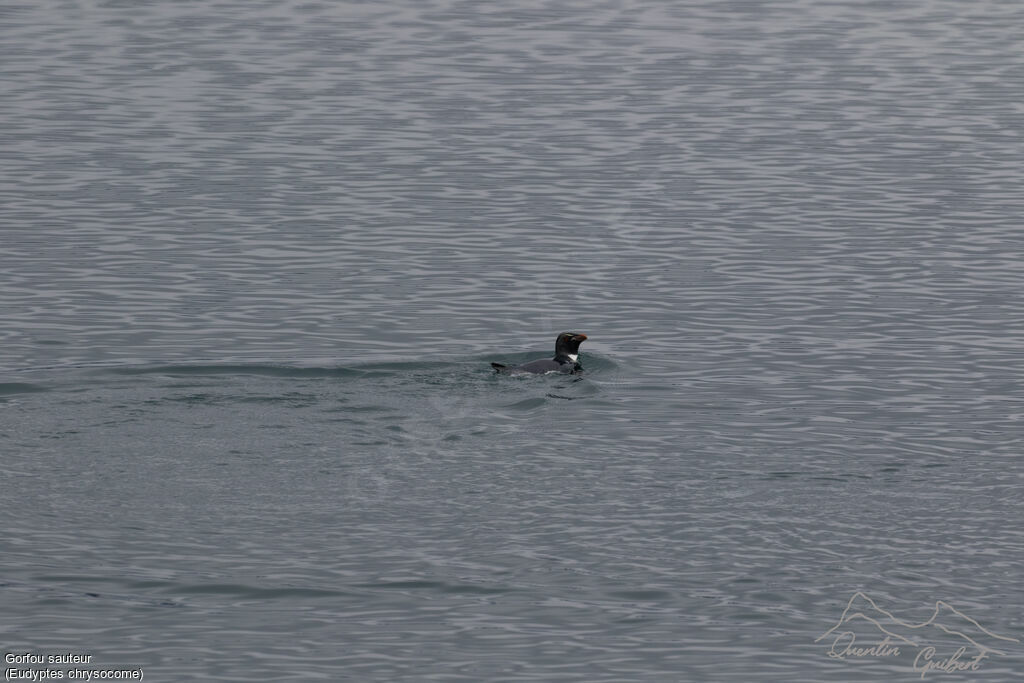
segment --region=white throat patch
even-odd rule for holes
[[[567,356],[573,363],[577,362],[578,356],[578,354],[567,354]]]

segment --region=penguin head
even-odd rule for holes
[[[585,334],[574,332],[564,332],[559,334],[556,340],[556,357],[561,356],[570,356],[574,360],[578,353],[580,344],[588,338]]]

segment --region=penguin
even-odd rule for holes
[[[511,367],[503,364],[492,362],[491,365],[498,374],[522,374],[526,373],[539,374],[544,374],[553,372],[569,374],[575,374],[582,371],[582,367],[578,360],[580,344],[588,338],[585,334],[573,332],[564,332],[558,335],[555,345],[555,355],[553,359],[539,359],[520,365]]]

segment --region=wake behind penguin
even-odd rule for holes
[[[498,374],[545,374],[550,373],[577,374],[581,372],[583,368],[579,361],[579,345],[588,338],[585,334],[574,332],[564,332],[558,335],[555,345],[555,355],[553,359],[540,359],[516,366],[509,366],[494,362],[490,363]]]

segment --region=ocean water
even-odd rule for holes
[[[0,642],[9,679],[93,669],[160,681],[971,681],[1024,679],[1024,388],[1024,93],[1023,4],[996,0],[611,2],[119,2],[45,0],[0,5]],[[582,376],[497,377],[488,364],[547,357],[562,330],[585,331]],[[74,653],[85,663],[45,659]]]

